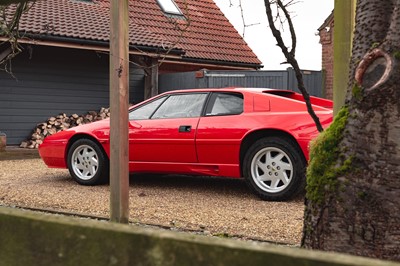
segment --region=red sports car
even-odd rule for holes
[[[244,177],[251,190],[264,200],[285,201],[305,189],[305,170],[309,156],[308,147],[311,140],[319,134],[306,108],[302,95],[292,91],[254,88],[222,88],[220,89],[195,89],[166,92],[136,105],[129,110],[129,170],[133,173],[152,173],[218,176],[237,178]],[[93,185],[107,181],[109,174],[108,168],[110,152],[109,119],[72,128],[47,137],[39,148],[40,155],[47,165],[56,168],[67,168],[74,179],[82,185]],[[332,121],[332,102],[321,98],[311,97],[313,107],[323,126],[327,127]]]

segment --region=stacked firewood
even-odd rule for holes
[[[68,117],[66,113],[62,113],[54,117],[48,118],[46,122],[40,123],[34,128],[32,133],[27,140],[21,142],[20,147],[34,149],[38,147],[43,141],[45,137],[52,135],[56,133],[76,126],[93,122],[105,119],[110,117],[110,112],[109,108],[102,107],[98,112],[94,111],[90,111],[84,115],[73,114]]]

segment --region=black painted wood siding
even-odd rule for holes
[[[92,110],[97,111],[102,107],[109,107],[109,54],[85,50],[71,49],[37,46],[24,47],[24,52],[16,57],[12,62],[11,74],[0,70],[0,131],[7,133],[7,145],[17,145],[29,136],[32,130],[37,124],[47,120],[47,118],[63,113],[70,115],[74,113],[83,114]],[[143,101],[144,74],[142,70],[130,65],[130,103]]]

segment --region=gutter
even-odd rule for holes
[[[26,40],[30,40],[26,43],[39,43],[39,41],[46,41],[69,44],[73,44],[74,47],[85,46],[93,47],[93,51],[97,47],[104,47],[107,49],[99,49],[102,50],[109,50],[109,41],[103,41],[83,39],[79,39],[67,37],[58,36],[50,35],[28,34],[24,34],[23,39],[19,40],[22,42],[26,42]],[[136,54],[138,53],[143,54],[143,52],[156,53],[154,54],[166,53],[177,56],[181,56],[186,53],[181,49],[168,49],[157,47],[146,46],[140,45],[129,45],[129,53]]]
[[[250,63],[237,62],[225,61],[215,60],[207,59],[189,58],[185,57],[181,59],[180,60],[184,62],[188,62],[202,64],[210,64],[231,67],[251,68],[252,69],[259,69],[263,68],[263,65],[260,64]]]
[[[252,63],[235,62],[207,59],[203,59],[184,57],[185,51],[181,49],[173,49],[169,50],[164,48],[145,46],[129,45],[129,54],[134,55],[144,55],[158,57],[162,54],[165,58],[169,58],[170,62],[204,65],[220,66],[224,66],[229,68],[261,69],[264,65]],[[28,34],[24,34],[22,39],[18,40],[20,43],[58,47],[81,49],[97,51],[109,51],[109,41],[103,41],[83,39],[78,39],[74,38],[50,35]],[[7,40],[3,37],[0,37],[0,40]]]

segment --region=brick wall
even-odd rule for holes
[[[333,99],[333,51],[334,53],[333,46],[333,29],[334,25],[333,16],[330,16],[325,22],[323,26],[319,30],[320,42],[322,46],[322,69],[325,74],[325,98],[329,99]]]

